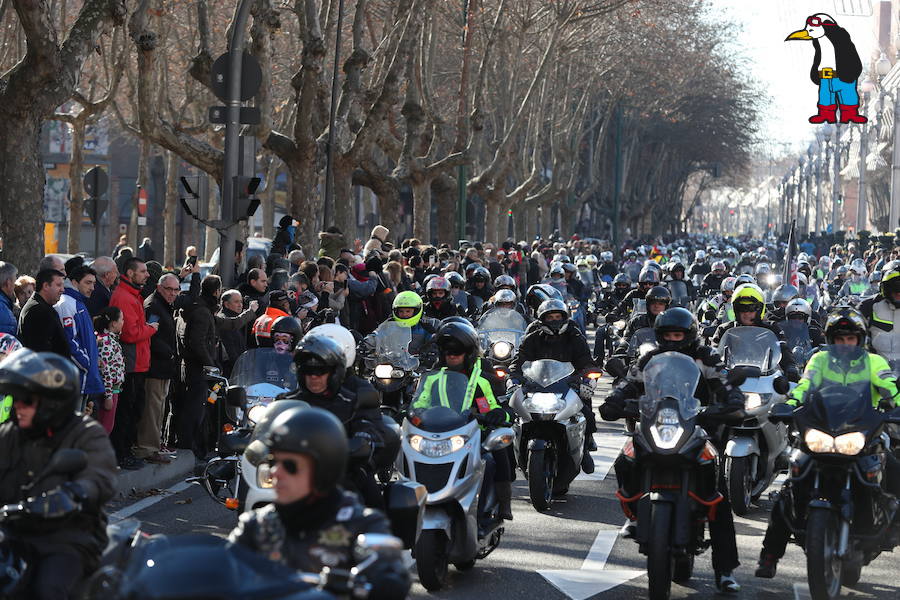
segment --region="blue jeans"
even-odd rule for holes
[[[849,83],[845,83],[836,77],[829,79],[821,78],[819,84],[819,104],[825,106],[831,106],[837,104],[849,106],[855,106],[859,105],[859,98],[856,86],[858,81],[855,80]]]

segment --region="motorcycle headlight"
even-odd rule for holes
[[[408,439],[410,446],[416,451],[429,458],[436,458],[443,457],[459,450],[465,446],[467,439],[465,436],[457,435],[449,438],[436,440],[428,439],[420,435],[416,434],[410,436]]]
[[[680,423],[678,413],[675,409],[665,408],[658,411],[656,423],[650,429],[651,435],[656,446],[661,449],[671,449],[675,447],[685,431]]]
[[[388,379],[392,378],[393,369],[392,365],[388,364],[380,364],[375,367],[374,372],[375,378]]]
[[[829,453],[833,451],[834,447],[834,438],[831,436],[821,431],[813,429],[809,429],[804,435],[804,441],[811,452],[818,453]]]
[[[259,404],[254,406],[249,409],[247,416],[248,420],[254,423],[258,423],[264,415],[267,407],[264,405]]]
[[[551,413],[556,413],[562,410],[566,404],[565,400],[556,394],[544,392],[540,392],[527,396],[523,402],[523,407],[530,413],[540,413],[544,414]]]
[[[747,392],[745,395],[745,410],[753,410],[767,403],[770,398],[768,394],[763,394],[751,392]]]
[[[267,462],[261,462],[257,468],[257,487],[267,489],[272,488],[274,483],[270,467]]]
[[[866,436],[861,432],[852,432],[841,435],[834,438],[834,448],[838,453],[846,455],[857,455],[865,446]]]
[[[512,351],[512,346],[510,343],[503,341],[499,341],[494,343],[492,347],[492,352],[495,358],[499,359],[503,359],[508,358]]]
[[[614,321],[613,325],[615,328],[620,330],[625,328],[627,324],[625,320]]]

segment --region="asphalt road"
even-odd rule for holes
[[[616,487],[611,464],[625,440],[621,425],[600,422],[597,440],[600,450],[594,454],[598,472],[591,476],[582,475],[573,484],[565,501],[554,505],[548,513],[539,513],[530,506],[526,483],[520,478],[514,485],[514,520],[508,524],[499,548],[469,572],[458,572],[452,568],[448,588],[430,595],[418,583],[413,566],[412,571],[415,582],[411,598],[484,599],[530,598],[553,599],[576,598],[632,599],[646,596],[645,560],[633,542],[615,535],[625,520],[614,494]],[[791,544],[774,580],[762,580],[752,577],[767,522],[770,503],[765,493],[760,505],[745,518],[736,518],[737,539],[742,566],[735,573],[743,587],[740,597],[746,599],[808,598],[804,552]],[[163,494],[156,503],[135,513],[146,532],[171,534],[204,533],[226,536],[236,521],[236,515],[209,499],[201,488],[195,485],[176,493]],[[894,578],[900,570],[899,556],[887,552],[863,569],[860,583],[853,589],[843,588],[845,598],[897,598],[900,594],[900,580]],[[704,597],[715,595],[709,552],[697,558],[694,577],[687,586],[673,585],[673,598]],[[602,379],[595,406],[610,384]]]

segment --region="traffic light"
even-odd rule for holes
[[[734,209],[730,209],[729,212],[729,214],[733,216],[734,214],[735,216],[735,211]]]
[[[251,177],[238,175],[234,177],[234,214],[238,220],[245,220],[254,215],[260,204],[260,200],[254,196],[261,182],[260,177]]]
[[[197,189],[194,189],[186,177],[179,177],[187,196],[180,198],[180,203],[182,207],[189,216],[199,220],[205,220],[208,215],[208,203],[202,192],[200,177],[192,177],[195,181]]]
[[[507,214],[510,218],[513,214],[513,213],[512,209],[508,209]]]

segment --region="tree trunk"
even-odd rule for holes
[[[273,155],[269,160],[269,165],[266,176],[266,187],[264,196],[262,200],[262,236],[266,238],[273,239],[274,235],[275,211],[276,199],[276,184],[278,168],[278,162]]]
[[[520,226],[516,229],[519,233],[519,239],[529,243],[535,238],[537,226],[537,206],[532,202],[526,202],[523,207]]]
[[[177,183],[178,179],[178,156],[170,151],[165,153],[167,158],[166,167],[166,177],[165,204],[163,212],[164,226],[164,244],[163,263],[164,267],[176,266],[176,216],[178,209]]]
[[[299,233],[300,237],[299,243],[303,248],[306,256],[312,256],[315,252],[318,229],[318,213],[321,208],[321,201],[315,188],[316,176],[313,165],[306,161],[299,161],[288,166],[292,183],[290,187],[289,212],[294,218],[300,221]]]
[[[70,200],[66,246],[66,253],[74,254],[79,253],[84,205],[84,193],[82,179],[84,168],[84,144],[86,125],[85,119],[75,119],[72,125],[72,147],[69,174],[70,188]],[[94,225],[99,228],[99,223]]]
[[[431,208],[431,188],[430,181],[417,177],[413,177],[410,182],[413,195],[413,237],[417,238],[424,243],[431,243],[431,226],[430,222]],[[399,232],[391,232],[396,235]]]
[[[548,240],[553,231],[553,214],[555,207],[553,201],[549,201],[542,204],[541,209],[541,237]]]
[[[353,195],[352,177],[354,168],[350,161],[336,156],[333,173],[333,192],[334,207],[333,216],[333,223],[323,223],[322,230],[335,224],[345,235],[351,235],[356,229],[356,204]]]
[[[454,185],[455,180],[446,176],[435,179],[432,185],[432,197],[437,206],[437,223],[438,221],[436,243],[447,243],[455,248],[457,244],[456,211],[457,191]]]
[[[42,203],[45,179],[39,144],[40,136],[40,119],[34,118],[19,120],[0,120],[0,157],[15,157],[15,160],[0,160],[0,207],[3,217],[0,221],[0,235],[5,241],[2,259],[17,266],[20,273],[35,273],[38,263],[44,252],[44,234]]]
[[[211,180],[209,188],[208,209],[208,215],[209,219],[217,219],[221,217],[220,211],[221,205],[217,194],[218,190],[218,183]],[[206,257],[208,261],[220,244],[220,238],[217,230],[211,227],[203,226],[203,230],[205,237]]]

